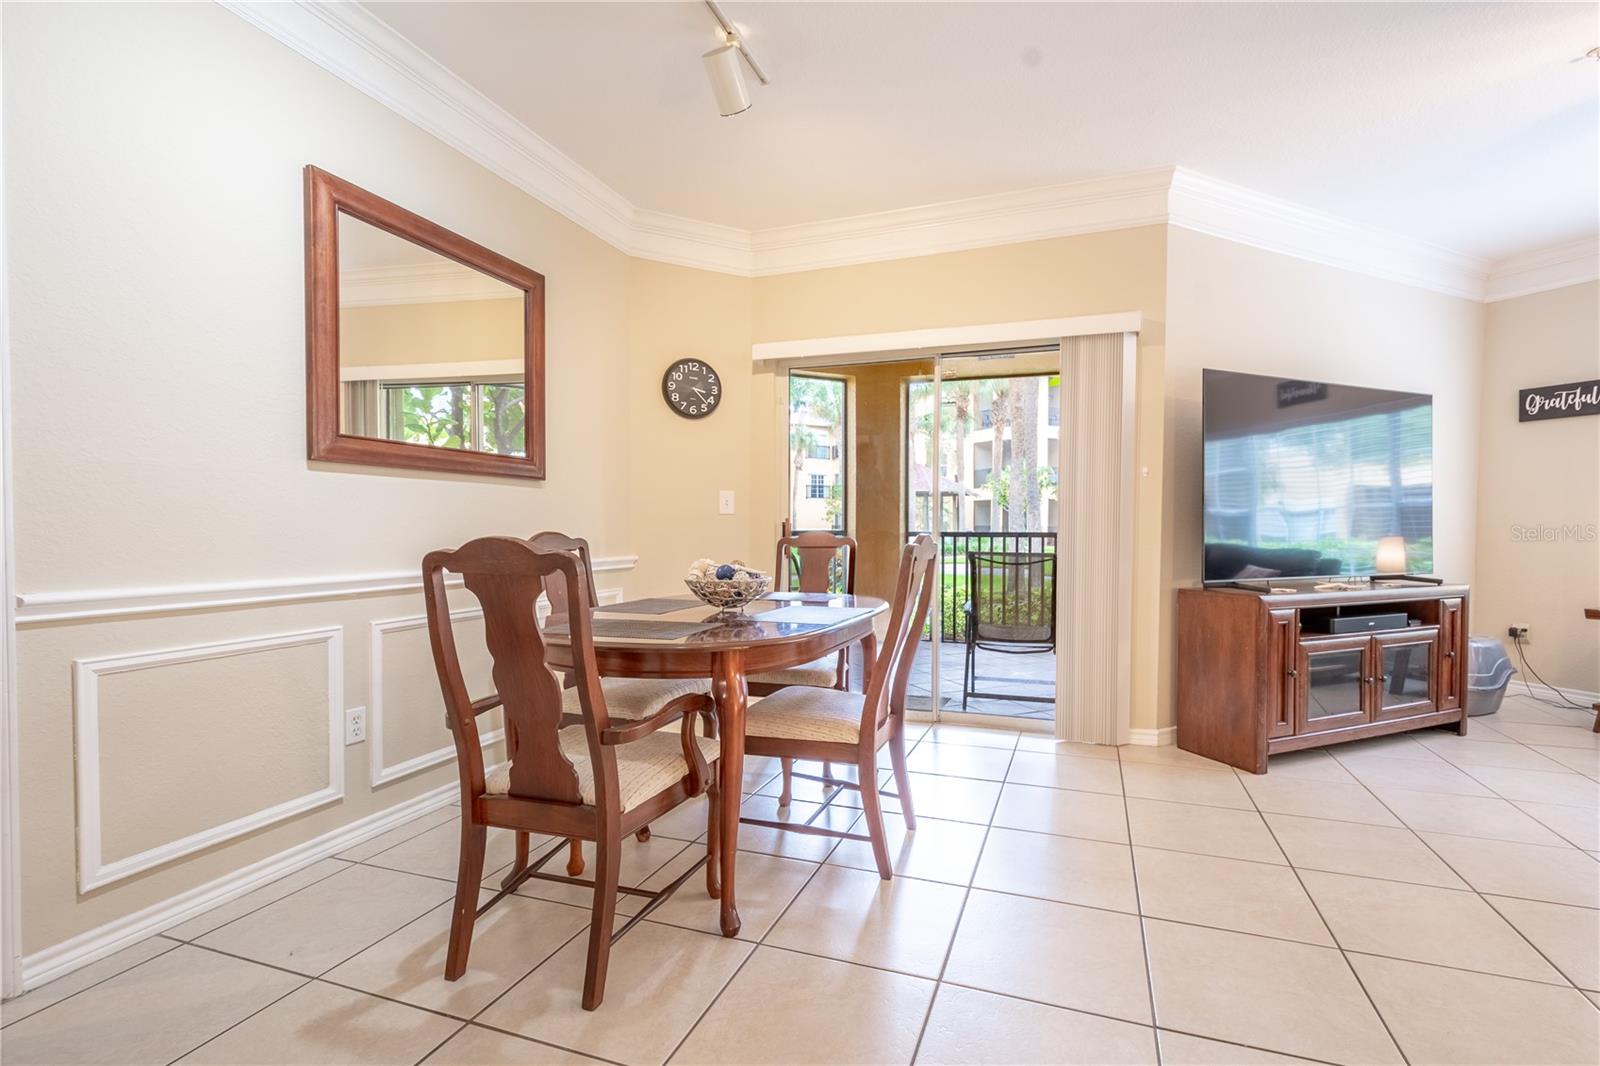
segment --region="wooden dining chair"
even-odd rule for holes
[[[868,667],[864,693],[805,686],[789,686],[749,705],[746,717],[746,754],[851,763],[857,767],[857,782],[833,781],[838,786],[860,790],[868,832],[866,836],[794,823],[743,817],[742,822],[778,829],[870,842],[881,878],[888,880],[892,875],[879,797],[877,751],[888,745],[899,799],[908,831],[916,826],[904,748],[905,695],[916,647],[928,618],[937,546],[930,536],[919,535],[903,549],[886,638],[874,661]]]
[[[688,702],[687,697],[710,694],[710,683],[708,678],[662,679],[634,678],[602,678],[601,683],[606,695],[609,712],[613,718],[643,719]],[[545,530],[528,538],[528,543],[539,550],[569,550],[580,560],[587,578],[587,591],[591,607],[599,602],[588,540]],[[545,597],[550,606],[550,617],[565,618],[569,609],[565,578],[553,573],[546,581]],[[570,673],[564,679],[565,725],[577,724],[576,692]],[[567,868],[569,875],[575,877],[583,874],[584,864],[580,843],[575,840],[571,842]],[[516,843],[518,858],[525,861],[529,843],[527,834],[519,834]],[[649,825],[640,828],[636,834],[641,841],[650,839]],[[707,735],[715,736],[715,719],[707,719]]]
[[[774,573],[774,591],[820,594],[838,591],[854,594],[858,544],[852,537],[825,531],[790,533],[785,520],[783,536],[778,540]],[[766,696],[794,684],[847,690],[849,686],[849,666],[848,649],[840,649],[837,653],[793,667],[751,675],[746,682],[751,696]],[[779,807],[788,807],[792,797],[793,759],[781,759],[783,776]],[[835,784],[830,766],[824,764],[822,779]]]
[[[707,892],[716,895],[719,740],[695,734],[695,720],[715,713],[709,696],[694,695],[644,719],[613,719],[595,662],[587,571],[573,542],[547,538],[543,551],[518,538],[488,537],[426,555],[422,567],[429,632],[460,772],[462,825],[457,887],[445,968],[445,979],[455,981],[465,972],[476,918],[531,877],[593,888],[593,901],[582,1005],[592,1011],[602,1002],[610,947],[706,863],[705,858],[658,893],[618,885],[623,838],[692,797],[709,795]],[[446,571],[462,574],[466,589],[479,600],[497,693],[474,700],[467,691],[457,651],[445,581]],[[488,902],[478,905],[488,831],[489,827],[561,837],[556,845],[532,863],[521,848],[511,874]],[[564,698],[562,682],[548,665],[534,606],[556,577],[565,582],[575,700]],[[595,843],[595,870],[592,882],[541,872],[545,864],[566,848],[568,838]],[[503,708],[507,764],[486,770],[477,724],[478,716],[497,707]],[[642,910],[613,932],[618,891],[649,898]],[[677,737],[658,730],[681,720]],[[568,725],[575,702],[579,721]]]

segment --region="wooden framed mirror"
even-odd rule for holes
[[[313,460],[470,474],[542,479],[545,475],[544,374],[544,276],[367,191],[312,166],[305,167],[306,237],[308,456]]]

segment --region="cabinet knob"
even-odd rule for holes
[[[1446,657],[1452,658],[1456,657],[1457,653],[1454,649],[1452,649],[1445,652]]]
[[[1291,678],[1298,678],[1298,671],[1295,669],[1289,669],[1287,672],[1287,676]]]

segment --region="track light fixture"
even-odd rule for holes
[[[714,0],[705,0],[706,6],[718,23],[723,39],[722,45],[707,52],[702,57],[720,114],[729,117],[743,112],[752,105],[740,67],[741,57],[762,84],[770,84],[769,79],[751,54],[742,38]]]

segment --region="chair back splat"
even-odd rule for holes
[[[886,635],[867,682],[862,734],[879,727],[889,714],[903,715],[905,695],[917,644],[926,624],[930,608],[937,548],[932,536],[920,533],[903,550],[892,601],[892,611]]]
[[[577,543],[547,534],[542,552],[528,542],[510,537],[479,538],[453,551],[435,551],[424,559],[428,614],[434,654],[460,763],[465,802],[484,793],[484,778],[476,715],[491,708],[468,697],[456,648],[444,580],[446,570],[462,574],[465,585],[482,606],[485,634],[499,703],[504,709],[507,752],[510,758],[510,794],[523,798],[581,805],[578,774],[561,749],[557,734],[563,723],[562,683],[546,663],[546,649],[534,614],[537,599],[557,585],[579,591],[575,598],[562,597],[575,655],[585,662],[575,673],[591,753],[596,759],[596,806],[605,809],[605,797],[615,792],[614,766],[606,773],[609,752],[602,753],[598,734],[610,725],[593,658],[586,570],[577,553]]]
[[[853,538],[824,531],[811,531],[784,535],[778,542],[773,587],[778,591],[791,591],[791,585],[798,585],[793,591],[808,593],[842,592],[853,595],[855,588],[857,544]]]
[[[598,593],[595,585],[591,552],[587,539],[577,537],[569,537],[558,532],[544,531],[530,537],[527,543],[538,551],[569,551],[575,553],[580,561],[587,576],[587,590],[591,607],[598,603]],[[546,577],[545,594],[551,608],[551,616],[558,618],[566,616],[569,610],[566,579],[562,573],[554,572]]]

